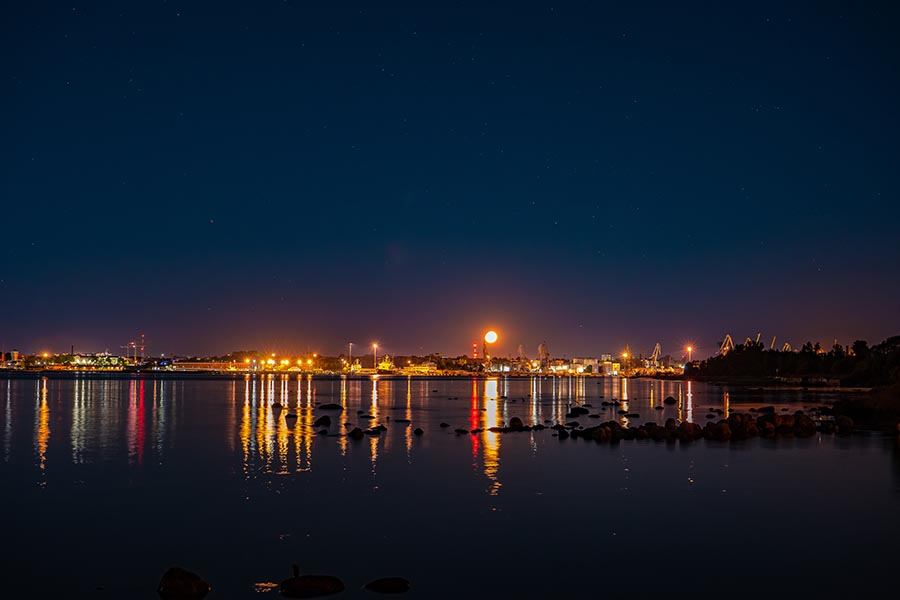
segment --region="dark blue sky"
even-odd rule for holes
[[[259,2],[7,3],[0,21],[2,84],[0,343],[23,350],[112,349],[145,332],[153,353],[221,353],[240,348],[340,352],[350,340],[362,345],[377,339],[389,352],[465,353],[488,325],[502,332],[498,354],[514,353],[520,342],[531,355],[543,339],[558,356],[635,349],[678,353],[688,339],[708,355],[724,334],[778,336],[779,342],[877,340],[900,332],[900,252],[898,80],[900,12],[889,3],[822,2],[672,3],[407,3]]]

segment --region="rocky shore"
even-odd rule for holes
[[[900,434],[900,384],[877,389],[869,393],[846,398],[834,403],[833,410],[835,415],[849,417],[855,421],[859,427],[870,430],[889,432]]]

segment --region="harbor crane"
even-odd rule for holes
[[[145,339],[145,334],[141,333],[140,336],[140,342],[132,341],[119,347],[126,350],[125,355],[125,359],[129,358],[129,353],[131,356],[134,364],[139,364],[144,362],[146,344]],[[140,362],[138,358],[138,349],[140,352]]]
[[[722,343],[719,352],[722,355],[726,355],[730,351],[734,350],[735,347],[732,338],[730,334],[726,334],[725,338]]]
[[[730,334],[726,334],[725,338],[720,346],[719,353],[721,355],[725,355],[736,348]],[[745,339],[744,344],[745,347],[753,345],[760,346],[761,333],[757,333],[755,340],[749,336]],[[791,352],[793,349],[789,342],[785,342],[780,348],[782,352]],[[776,344],[777,336],[773,336],[768,350],[776,351]]]
[[[650,362],[654,367],[658,366],[659,357],[661,353],[661,346],[659,342],[657,342],[650,357]]]

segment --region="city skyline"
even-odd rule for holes
[[[726,334],[801,343],[883,339],[900,331],[900,281],[891,276],[900,262],[900,221],[898,47],[894,30],[898,8],[890,3],[726,6],[701,4],[629,6],[461,5],[451,11],[422,5],[215,3],[121,5],[103,2],[50,7],[12,5],[3,24],[2,167],[4,260],[0,261],[0,343],[21,349],[116,348],[146,331],[151,351],[206,355],[248,347],[282,349],[313,347],[335,355],[348,340],[380,341],[405,353],[465,354],[488,325],[504,332],[498,349],[505,355],[548,341],[552,350],[577,355],[624,349],[679,348],[690,342],[710,354]]]

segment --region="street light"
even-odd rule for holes
[[[687,349],[689,361],[688,359],[689,364],[691,361],[692,363],[692,350],[693,350],[692,346],[688,346]]]
[[[377,347],[378,347],[377,343],[373,343],[373,368],[377,370]]]

